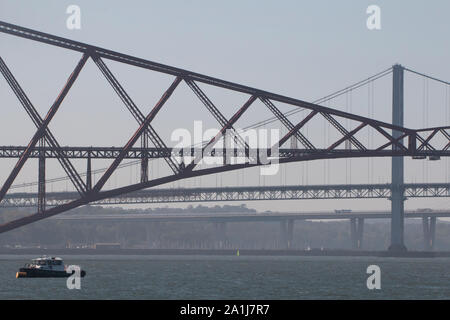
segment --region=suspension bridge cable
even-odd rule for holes
[[[428,75],[415,71],[405,67],[404,70],[405,70],[418,75],[424,77],[425,77],[432,80],[442,83],[446,85],[450,85],[450,82],[445,81]]]
[[[337,91],[316,100],[311,103],[318,104],[324,103],[340,96],[352,90],[354,90],[380,78],[384,77],[392,72],[392,67],[384,70],[372,76]],[[276,117],[272,117],[265,120],[256,123],[244,128],[244,130],[255,128],[257,128],[266,124],[273,123],[279,119]],[[287,117],[297,113],[306,109],[299,107],[295,107],[295,108],[283,114]]]
[[[367,84],[383,77],[391,73],[392,71],[392,66],[382,71],[365,79],[355,83],[340,90],[336,91],[321,98],[315,100],[311,103],[318,104],[327,102],[342,95],[359,88]],[[272,117],[253,124],[243,128],[243,132],[244,132],[250,129],[255,129],[268,124],[278,121],[278,117]],[[301,107],[296,107],[283,114],[287,117],[289,117],[293,115],[306,110]],[[39,182],[30,182],[28,183],[13,185],[12,184],[11,189],[27,187],[37,185]],[[67,180],[68,178],[67,176],[50,179],[45,181],[45,183],[52,183]],[[117,167],[122,168],[135,165],[140,162],[140,160],[122,164]],[[100,173],[106,171],[108,168],[103,168],[92,171],[92,174]],[[205,145],[209,141],[204,141],[190,146],[190,148],[195,147],[201,145]],[[87,172],[79,174],[81,176],[86,176]]]
[[[315,100],[311,103],[317,104],[321,104],[329,101],[347,93],[352,90],[357,89],[367,84],[383,77],[391,73],[392,71],[392,66],[376,74],[365,79],[355,83],[342,89]],[[265,125],[270,124],[279,120],[277,117],[271,117],[264,120],[255,123],[246,127],[244,127],[242,131],[244,132],[250,129],[255,129]],[[289,117],[300,112],[308,110],[298,106],[284,113],[284,116]],[[205,145],[208,141],[201,141],[203,142],[190,146],[193,147],[201,145]]]

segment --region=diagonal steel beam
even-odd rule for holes
[[[325,112],[321,112],[321,115],[328,121],[344,136],[348,135],[348,130],[343,126],[330,114]],[[362,150],[366,150],[366,147],[359,141],[355,138],[351,136],[350,141],[357,149]],[[365,122],[367,121],[362,121]]]
[[[38,129],[42,125],[43,121],[39,114],[23,90],[2,58],[0,56],[0,71],[3,75],[26,111]],[[57,158],[63,168],[77,190],[81,195],[85,194],[87,189],[85,184],[68,158],[61,152],[61,148],[60,146],[48,127],[45,129],[45,138],[51,147],[55,148],[58,155]]]
[[[172,175],[154,179],[144,183],[139,183],[110,190],[100,192],[88,197],[81,198],[49,209],[42,213],[37,213],[2,224],[0,224],[0,234],[17,228],[58,214],[87,204],[109,198],[113,198],[125,194],[153,187],[186,178],[204,176],[221,172],[229,172],[240,169],[256,167],[260,164],[242,163],[244,164],[234,164],[227,166],[216,167],[187,172],[184,176],[176,175]],[[316,152],[305,158],[304,156],[289,158],[291,159],[280,159],[280,163],[289,163],[297,161],[301,161],[319,159]],[[434,192],[438,192],[436,186],[432,186],[435,191],[428,189],[429,184],[423,188],[422,194],[427,191],[435,196]],[[374,156],[378,156],[374,151],[369,150],[366,152],[359,152],[361,157],[370,155]],[[399,156],[398,151],[391,151],[385,156]],[[309,190],[310,197],[317,197],[317,190]],[[441,187],[448,190],[448,183]],[[389,185],[385,185],[385,189],[390,190]],[[344,155],[336,158],[346,158]],[[373,192],[378,190],[369,190]],[[277,193],[277,190],[272,191]],[[414,192],[416,192],[414,187]]]
[[[382,146],[383,149],[392,144],[398,147],[399,147],[400,150],[409,150],[399,141],[401,140],[408,135],[406,134],[400,135],[399,137],[395,138],[384,130],[384,129],[378,126],[376,126],[370,125],[379,132],[389,140],[390,140],[390,143]],[[379,150],[381,150],[380,147]]]
[[[376,149],[374,150],[378,151],[383,150],[393,144],[400,148],[399,149],[407,150],[407,149],[403,144],[399,143],[399,141],[409,136],[412,136],[409,134],[403,134],[395,139],[386,132],[383,129],[383,132],[379,131],[381,133],[389,140],[391,140],[389,142],[383,145]],[[414,135],[412,135],[413,137],[414,140]],[[415,151],[415,146],[414,149]]]
[[[413,130],[388,123],[349,113],[293,98],[228,81],[163,64],[128,55],[111,50],[87,44],[61,37],[8,23],[0,21],[0,32],[68,49],[81,52],[94,52],[103,58],[138,67],[175,76],[188,77],[195,81],[226,89],[251,95],[268,97],[268,99],[320,112],[326,117],[326,114],[340,117],[361,122],[366,122],[372,125],[378,125],[388,129],[396,130],[404,133],[408,132],[413,134]],[[333,125],[336,125],[336,120],[328,118]],[[338,125],[339,128],[345,130],[343,136],[348,132],[342,126]],[[357,145],[359,143],[352,140],[352,143]]]
[[[361,124],[347,134],[343,137],[334,143],[329,147],[328,146],[327,150],[333,150],[343,142],[350,139],[352,137],[359,131],[367,125],[367,123],[361,123]]]
[[[223,115],[220,111],[212,102],[207,96],[194,81],[190,79],[185,79],[185,81],[191,89],[197,96],[205,106],[217,120],[221,126],[225,126],[227,122],[226,118]],[[231,125],[230,129],[233,133],[235,138],[238,145],[246,150],[247,158],[249,155],[249,146],[237,131]]]
[[[423,144],[425,143],[425,139],[422,137],[417,133],[416,134],[417,140],[418,140]],[[427,145],[429,150],[436,150],[432,145],[428,144]]]
[[[311,112],[302,120],[296,125],[282,138],[280,140],[278,143],[278,147],[280,147],[292,136],[299,130],[309,121],[319,112],[314,110]],[[274,146],[272,148],[276,146],[274,144]]]
[[[205,155],[205,151],[213,147],[218,141],[226,132],[230,128],[234,125],[234,124],[250,106],[257,98],[256,96],[251,96],[247,101],[230,119],[222,128],[217,134],[217,135],[210,140],[202,149],[202,154],[197,156],[185,169],[184,172],[188,172],[192,171]]]
[[[417,149],[419,151],[423,149],[427,146],[432,146],[429,143],[429,142],[440,130],[438,129],[434,129],[431,134],[427,137]]]
[[[264,97],[260,97],[260,99],[269,109],[285,126],[288,130],[288,131],[293,130],[294,126],[290,120],[268,99]],[[294,134],[294,135],[297,139],[306,149],[315,150],[316,150],[315,146],[302,134],[297,129]]]
[[[440,129],[440,130],[443,135],[450,141],[450,134],[446,132],[447,131],[443,128]]]
[[[99,192],[104,185],[123,159],[129,150],[146,129],[151,122],[172,94],[182,79],[181,77],[177,77],[158,102],[150,112],[147,116],[134,134],[127,143],[122,149],[117,157],[96,184],[93,189],[94,193]]]
[[[41,125],[32,138],[24,152],[18,161],[10,174],[0,190],[0,201],[2,200],[17,176],[20,171],[27,160],[32,150],[41,137],[45,134],[45,130],[55,114],[58,111],[59,107],[69,91],[82,69],[88,59],[89,55],[85,53],[80,60],[63,88],[55,101],[49,110]]]
[[[445,151],[449,149],[450,149],[450,140],[443,149],[443,151]]]
[[[206,95],[194,81],[188,78],[185,78],[185,81],[191,89],[197,96],[218,122],[223,126],[227,123],[227,119],[225,117]]]
[[[441,132],[447,139],[449,141],[443,149],[443,151],[445,151],[449,149],[450,147],[450,134],[447,133],[445,129],[441,129]]]
[[[93,54],[92,57],[97,66],[119,96],[133,116],[138,123],[138,124],[142,124],[145,119],[145,117],[112,73],[101,58],[97,54]],[[167,148],[167,147],[163,140],[159,136],[152,126],[149,125],[145,131],[155,146],[159,148]],[[170,157],[166,157],[165,160],[169,166],[175,174],[179,174],[180,172],[179,164],[174,158]]]

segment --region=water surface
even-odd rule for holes
[[[0,299],[450,299],[450,258],[388,258],[366,257],[280,257],[208,256],[64,256],[65,263],[80,265],[87,273],[86,277],[81,278],[81,290],[68,290],[65,279],[56,278],[50,279],[15,278],[16,270],[35,256],[0,255]],[[369,276],[366,272],[367,267],[374,264],[381,268],[381,290],[367,290],[366,281]]]

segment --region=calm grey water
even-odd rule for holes
[[[15,278],[16,270],[33,257],[29,256],[0,256],[0,299],[450,299],[450,258],[417,259],[405,258],[327,257],[277,257],[181,256],[64,256],[65,264],[77,264],[87,271],[86,277],[81,279],[81,290],[69,290],[66,286],[66,279],[49,279]],[[368,290],[366,284],[367,277],[366,268],[374,263],[381,268],[381,290]]]

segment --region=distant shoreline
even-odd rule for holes
[[[13,249],[9,249],[1,248],[0,255],[26,255],[30,254],[37,255],[176,255],[208,255],[237,256],[239,250],[239,256],[333,256],[388,257],[422,258],[445,257],[450,257],[450,251],[433,252],[411,251],[400,253],[394,253],[386,251],[370,251],[336,250],[322,250],[318,249],[306,250],[297,250],[293,249],[285,250],[263,249],[170,249],[68,249],[64,248],[60,249],[41,249],[35,248]]]

